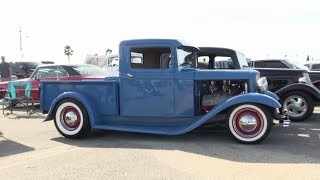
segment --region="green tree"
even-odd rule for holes
[[[106,55],[113,53],[112,52],[112,50],[108,48],[106,51]]]
[[[68,62],[70,65],[70,56],[74,55],[73,54],[73,51],[69,45],[66,45],[64,49],[64,53],[67,57],[68,55]]]

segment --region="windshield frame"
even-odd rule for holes
[[[249,66],[249,64],[246,57],[243,53],[240,52],[236,52],[236,54],[240,68],[240,69],[244,68],[248,68]]]
[[[189,68],[194,69],[198,67],[198,58],[197,53],[199,50],[198,48],[191,46],[180,46],[176,48],[177,60],[177,65],[175,65],[179,68]],[[189,61],[185,58],[187,58],[192,61]]]

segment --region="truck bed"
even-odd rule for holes
[[[45,81],[41,83],[40,107],[43,113],[49,112],[51,106],[55,99],[60,96],[67,93],[76,95],[78,94],[85,98],[88,101],[90,101],[90,104],[100,112],[102,113],[101,115],[119,115],[119,103],[118,99],[119,97],[118,93],[119,79],[115,78],[110,79],[106,78],[102,79],[75,81]]]

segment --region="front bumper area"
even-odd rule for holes
[[[291,122],[287,114],[287,111],[286,110],[282,110],[282,113],[277,107],[274,111],[273,115],[273,119],[278,120],[278,122],[282,124],[283,127],[288,127],[290,126],[290,122]]]

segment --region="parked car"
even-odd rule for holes
[[[55,62],[53,61],[41,61],[42,64],[55,64]]]
[[[60,65],[50,64],[48,65],[41,65],[37,67],[37,68],[29,78],[20,79],[17,81],[32,81],[32,90],[31,95],[33,99],[34,102],[39,102],[40,100],[40,95],[39,91],[40,83],[43,80],[57,80],[61,81],[70,80],[75,80],[92,79],[101,78],[105,77],[108,74],[99,67],[94,65]],[[8,88],[8,82],[1,82],[0,85],[0,99],[2,99]]]
[[[85,64],[91,64],[96,65],[100,67],[110,67],[117,66],[119,65],[118,60],[118,55],[116,54],[111,54],[107,55],[87,55],[87,56],[85,60]]]
[[[302,63],[287,59],[268,59],[266,60],[254,60],[249,62],[249,66],[251,67],[260,68],[275,68],[294,69],[299,69],[308,70],[308,73],[312,84],[318,88],[320,91],[320,71],[315,71],[315,69],[311,69],[303,65]],[[312,67],[312,63],[309,63],[310,67]],[[313,67],[316,68],[316,66]]]
[[[320,61],[311,61],[310,63],[310,61],[303,64],[310,70],[313,71],[320,71]]]
[[[280,102],[284,109],[288,110],[288,115],[292,121],[302,121],[310,117],[314,110],[314,106],[320,105],[320,92],[311,82],[308,73],[307,69],[301,69],[297,68],[293,69],[286,68],[285,70],[282,68],[274,68],[275,64],[279,64],[281,63],[283,67],[288,64],[278,61],[274,61],[277,63],[265,63],[264,68],[260,68],[254,67],[254,69],[259,71],[261,76],[263,76],[267,78],[269,84],[268,89],[276,94],[280,97]],[[248,65],[247,58],[241,52],[230,49],[224,48],[204,47],[200,48],[201,51],[198,53],[199,59],[208,58],[207,69],[248,69]],[[220,60],[216,57],[225,57],[227,60]],[[222,62],[225,64],[229,64],[229,66],[221,66]]]
[[[214,123],[220,121],[225,122],[232,136],[241,143],[259,143],[267,137],[272,127],[273,118],[284,121],[284,127],[289,124],[285,116],[279,112],[280,104],[277,100],[278,98],[274,93],[267,91],[267,82],[265,78],[260,78],[258,70],[229,70],[224,71],[202,70],[197,69],[197,53],[199,49],[185,44],[177,40],[163,39],[145,39],[143,40],[128,40],[120,43],[119,75],[101,80],[83,81],[41,81],[41,103],[40,107],[43,113],[48,113],[45,121],[54,119],[55,126],[59,133],[68,138],[79,138],[88,134],[91,128],[99,129],[125,131],[171,135],[176,135],[188,132],[202,125]]]
[[[12,71],[12,75],[14,75],[18,77],[18,79],[30,77],[30,76],[38,66],[42,64],[41,62],[25,61],[21,61],[17,62],[10,62],[11,69]]]

